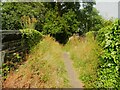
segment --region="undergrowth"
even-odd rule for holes
[[[61,55],[62,55],[62,51],[61,47],[54,39],[47,36],[39,43],[33,48],[32,48],[28,57],[27,56],[27,60],[24,64],[20,66],[18,70],[15,71],[12,75],[10,74],[4,83],[4,86],[2,87],[15,88],[55,88],[70,87],[70,85],[67,76],[68,78],[65,68],[63,61],[62,61],[63,59]]]
[[[94,39],[93,34],[94,33],[90,32],[86,34],[86,37],[81,37],[73,36],[70,41],[66,44],[65,49],[66,51],[70,53],[71,58],[73,61],[73,65],[75,68],[79,76],[79,79],[82,80],[85,85],[86,88],[89,88],[94,87],[94,82],[96,81],[97,77],[97,69],[99,61],[98,59],[99,53],[100,49],[101,51],[100,47],[98,47],[97,43]]]

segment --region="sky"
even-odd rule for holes
[[[120,1],[120,0],[96,0],[96,7],[99,11],[102,16],[103,16],[105,19],[110,19],[112,16],[113,18],[118,18],[118,11],[119,11],[119,13],[120,13],[120,6],[119,6],[119,10],[118,10],[118,1]],[[119,15],[120,15],[120,14]]]

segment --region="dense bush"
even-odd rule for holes
[[[21,22],[21,20],[22,22],[21,17],[25,16],[29,16],[31,18],[36,18],[38,20],[37,25],[39,22],[39,25],[41,25],[41,21],[43,21],[43,18],[45,10],[44,5],[40,2],[2,2],[2,9],[1,13],[2,19],[1,18],[2,24],[2,29],[5,30],[16,30],[23,29],[23,27]]]
[[[54,11],[48,11],[45,17],[46,17],[45,20],[45,25],[43,27],[43,33],[45,34],[49,34],[55,38],[55,39],[61,43],[65,43],[67,42],[69,37],[73,35],[72,34],[77,32],[78,30],[78,24],[79,24],[76,18],[75,12],[71,10],[68,12],[64,13],[62,17],[58,15],[58,11],[57,13],[54,9]]]
[[[39,43],[39,42],[42,38],[43,35],[38,31],[33,29],[22,29],[24,30],[20,30],[22,34],[23,41],[24,42],[22,43],[27,45],[29,49],[34,46],[38,43]]]
[[[93,7],[95,4],[94,0],[93,2],[86,3],[82,3],[83,7],[81,5],[79,2],[56,2],[58,3],[54,2],[48,3],[47,2],[43,3],[39,2],[17,2],[8,2],[2,3],[2,25],[2,29],[7,30],[17,30],[27,28],[29,27],[32,28],[34,27],[34,29],[44,33],[45,34],[49,34],[55,38],[55,39],[61,43],[65,43],[67,42],[69,37],[73,35],[73,33],[79,33],[79,35],[80,35],[87,32],[91,30],[97,31],[101,27],[102,21],[102,17],[98,14],[99,12]],[[32,23],[30,22],[35,21]]]
[[[110,87],[113,88],[120,88],[120,20],[116,20],[113,24],[103,28],[99,31],[98,36],[99,45],[103,48],[103,51],[100,56],[100,62],[101,60],[100,66],[98,71],[98,75],[99,79],[98,77],[97,87],[101,87],[106,88]]]

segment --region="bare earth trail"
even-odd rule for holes
[[[78,76],[74,69],[73,65],[72,64],[72,60],[70,58],[69,54],[66,52],[64,52],[63,56],[65,65],[66,67],[67,72],[69,77],[70,83],[73,89],[74,88],[83,88],[84,85],[83,84],[78,78]]]

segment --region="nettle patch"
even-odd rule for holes
[[[116,20],[112,25],[102,28],[99,32],[98,37],[98,41],[101,43],[99,43],[100,45],[103,49],[103,51],[101,55],[100,56],[100,62],[101,60],[100,66],[98,72],[98,82],[96,83],[97,87],[108,88],[108,87],[111,88],[120,88],[120,20]]]

